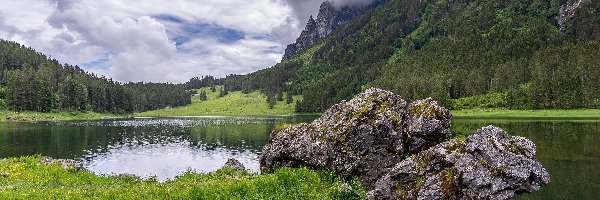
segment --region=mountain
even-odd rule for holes
[[[352,18],[320,41],[270,68],[246,75],[230,76],[223,81],[233,89],[246,91],[261,90],[269,95],[284,91],[303,95],[303,100],[297,104],[297,112],[316,112],[321,111],[342,100],[348,99],[368,87],[378,87],[395,92],[408,99],[418,99],[433,97],[449,108],[452,100],[488,94],[499,98],[496,106],[525,109],[580,108],[600,108],[600,85],[595,77],[600,77],[600,49],[600,2],[585,0],[482,0],[470,1],[456,0],[450,1],[428,0],[389,0]],[[306,38],[316,38],[314,24],[306,29],[314,31]]]
[[[311,14],[310,18],[301,34],[296,42],[287,46],[283,59],[287,59],[308,48],[314,45],[351,19],[362,14],[366,11],[381,4],[384,0],[378,0],[369,5],[358,6],[354,5],[345,6],[337,9],[330,1],[326,1],[321,4],[316,20]]]

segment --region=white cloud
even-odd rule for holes
[[[271,66],[279,61],[286,44],[293,42],[303,28],[310,13],[317,14],[319,6],[323,0],[257,0],[250,2],[239,0],[146,0],[142,1],[96,0],[0,0],[0,38],[14,40],[34,48],[63,62],[80,65],[89,71],[108,76],[120,81],[142,81],[183,82],[194,76],[209,75],[222,76],[233,73],[242,74]]]

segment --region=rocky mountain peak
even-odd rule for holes
[[[330,1],[325,1],[321,5],[316,19],[311,16],[304,29],[296,42],[287,46],[283,59],[286,59],[291,57],[302,51],[311,47],[326,37],[331,33],[344,24],[355,17],[361,15],[366,11],[381,4],[385,0],[376,0],[373,4],[366,6],[345,6],[337,9]]]

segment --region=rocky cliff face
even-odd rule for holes
[[[560,30],[564,31],[566,29],[566,25],[567,21],[574,17],[578,9],[585,4],[591,2],[591,0],[568,0],[565,4],[560,7],[558,16],[556,17]]]
[[[549,183],[549,175],[536,159],[536,144],[524,138],[509,136],[501,129],[494,127],[486,127],[477,131],[464,140],[449,140],[452,117],[449,111],[430,99],[421,100],[409,104],[399,96],[388,91],[372,88],[350,100],[334,105],[319,118],[311,123],[288,127],[272,133],[269,142],[263,149],[260,161],[262,171],[267,173],[279,166],[295,166],[326,167],[346,177],[358,177],[368,192],[369,199],[508,199],[523,192],[532,192]]]
[[[325,1],[321,6],[317,18],[315,19],[311,16],[305,28],[295,43],[287,46],[283,59],[289,58],[295,55],[301,51],[309,48],[324,38],[351,19],[362,14],[367,10],[381,4],[385,0],[377,0],[372,5],[359,7],[353,6],[347,6],[340,8],[335,8],[330,1]]]

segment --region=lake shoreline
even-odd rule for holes
[[[560,118],[566,118],[564,119],[573,118],[600,118],[600,109],[587,109],[549,110],[521,110],[499,109],[466,109],[464,110],[451,110],[451,112],[454,117],[477,118]]]
[[[53,112],[49,113],[29,112],[17,112],[6,110],[0,110],[0,121],[6,122],[17,121],[25,122],[30,121],[64,121],[87,120],[120,119],[155,117],[159,118],[164,117],[184,118],[213,117],[284,117],[307,116],[316,116],[323,113],[295,113],[291,114],[255,113],[205,113],[198,115],[190,115],[184,116],[173,113],[168,113],[160,114],[155,116],[141,113],[136,113],[123,115],[89,112]],[[600,119],[600,109],[582,109],[560,110],[520,110],[498,109],[466,109],[464,110],[451,110],[453,117],[469,119],[473,118],[478,119],[536,119]]]
[[[5,122],[17,122],[40,121],[64,121],[87,120],[91,120],[114,119],[125,119],[133,117],[131,114],[125,114],[123,115],[107,113],[85,112],[52,112],[46,113],[26,111],[25,112],[21,112],[6,110],[0,110],[0,121]]]
[[[97,175],[86,170],[66,169],[58,164],[47,165],[40,162],[41,156],[26,156],[0,160],[0,182],[3,188],[0,192],[0,199],[87,199],[91,197],[103,199],[155,199],[267,199],[293,199],[297,198],[310,199],[364,199],[367,195],[357,179],[347,180],[330,171],[323,169],[293,168],[281,168],[270,174],[260,174],[243,171],[237,171],[232,168],[225,168],[206,174],[187,172],[173,179],[163,182],[158,182],[155,178],[141,179],[135,176],[121,175],[113,176]]]

